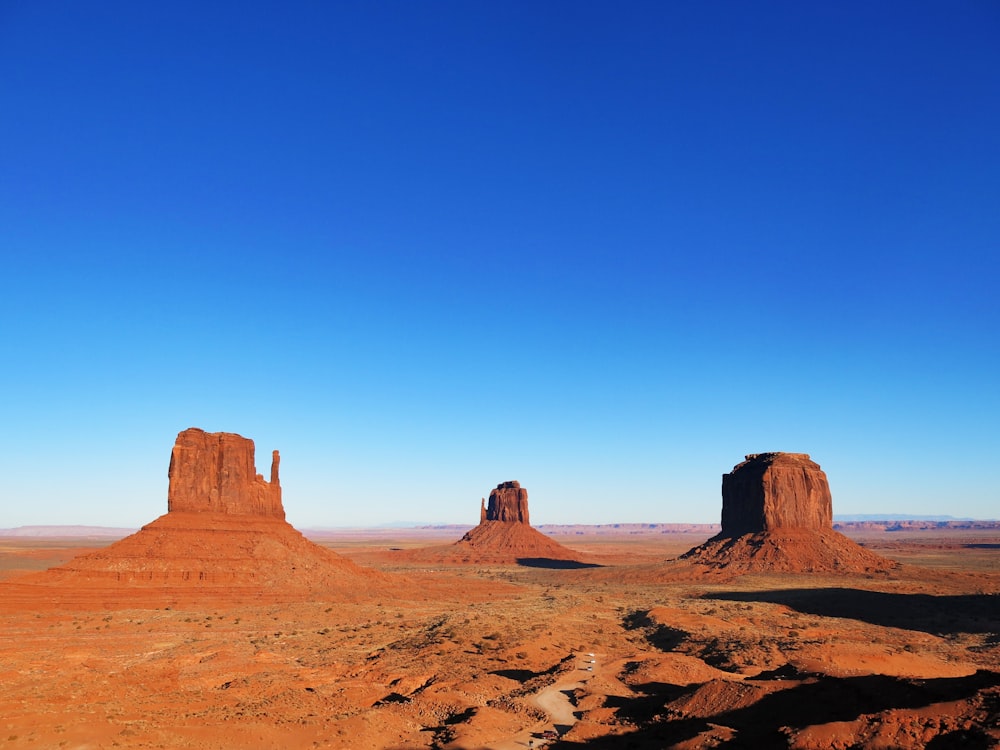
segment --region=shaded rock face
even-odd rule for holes
[[[273,450],[270,483],[256,473],[254,441],[232,433],[209,433],[197,428],[190,428],[179,433],[172,451],[169,469],[168,512],[208,512],[235,515],[248,515],[284,519],[278,471],[280,459],[278,452]]]
[[[807,454],[789,453],[749,454],[731,473],[723,475],[722,493],[723,497],[722,532],[680,556],[678,571],[683,573],[683,565],[693,563],[702,570],[709,569],[722,576],[765,572],[863,574],[887,573],[898,565],[862,547],[832,529],[832,501],[826,475]]]
[[[733,537],[785,528],[832,529],[832,499],[826,475],[807,454],[775,452],[749,455],[729,473],[723,475],[722,489],[723,503],[721,536]]]
[[[529,524],[528,499],[527,490],[521,487],[518,481],[509,481],[499,484],[490,494],[488,504],[481,512],[481,521],[499,521]]]

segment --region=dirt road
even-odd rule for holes
[[[540,723],[509,738],[487,745],[485,750],[523,750],[523,748],[540,748],[546,745],[547,741],[537,736],[545,730],[554,730],[562,734],[577,721],[569,694],[574,690],[580,687],[599,672],[601,666],[598,657],[592,653],[576,653],[577,669],[564,675],[555,682],[539,691],[532,699],[533,703],[548,715],[548,721]]]

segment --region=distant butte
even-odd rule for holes
[[[807,454],[772,452],[749,455],[722,478],[722,531],[715,537],[685,553],[681,559],[734,572],[879,572],[895,568],[896,564],[865,549],[832,529],[832,499],[826,475]]]
[[[158,587],[174,590],[215,590],[221,596],[241,588],[269,589],[281,597],[295,591],[358,593],[388,577],[384,574],[363,568],[327,549],[307,540],[286,521],[281,494],[278,451],[273,451],[270,482],[255,472],[253,441],[233,433],[209,433],[195,427],[178,433],[169,464],[168,512],[128,537],[95,552],[77,557],[63,565],[38,574],[35,583],[81,586]]]
[[[469,531],[451,547],[451,556],[462,562],[509,564],[547,565],[550,560],[553,567],[571,567],[574,562],[580,565],[579,554],[559,544],[535,529],[529,524],[528,493],[516,480],[499,483],[490,493],[488,503],[484,500],[481,504],[479,525]]]
[[[488,506],[484,498],[482,502],[480,522],[493,521],[513,522],[529,524],[528,499],[527,490],[521,487],[519,481],[508,481],[500,484],[490,493]]]

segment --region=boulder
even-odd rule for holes
[[[722,476],[722,536],[735,537],[750,533],[765,532],[783,528],[832,529],[832,499],[826,475],[808,454],[775,452],[749,455],[729,473]]]
[[[285,519],[278,476],[280,459],[278,451],[273,451],[269,483],[255,470],[255,447],[253,441],[233,433],[209,433],[197,428],[190,428],[179,433],[172,451],[168,473],[168,512],[210,512],[234,515],[249,515]]]

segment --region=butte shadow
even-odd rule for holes
[[[328,594],[351,599],[377,592],[394,580],[391,575],[361,567],[328,549],[308,541],[285,520],[279,476],[279,453],[273,452],[269,482],[255,471],[253,441],[233,433],[208,433],[195,427],[178,433],[169,464],[168,511],[133,534],[103,549],[70,560],[67,564],[15,580],[23,592],[25,584],[69,600],[86,591],[101,590],[102,597],[144,599],[161,595],[182,598],[207,595],[228,599],[297,599]]]
[[[626,747],[646,748],[677,747],[761,748],[878,747],[990,748],[996,746],[983,726],[991,723],[988,709],[984,710],[976,695],[996,696],[1000,673],[982,670],[968,676],[919,680],[876,675],[848,677],[790,673],[772,680],[750,679],[737,683],[713,681],[687,687],[660,683],[633,685],[636,696],[610,697],[607,704],[632,731],[586,740],[563,739],[558,747],[609,750]],[[913,729],[921,721],[940,730],[924,744],[914,736]],[[830,744],[831,728],[836,728],[851,741]]]
[[[874,625],[919,631],[941,636],[959,633],[987,633],[1000,638],[1000,593],[944,595],[887,592],[841,587],[803,588],[756,591],[738,591],[714,592],[703,596],[707,599],[780,604],[802,613],[831,617],[855,619]]]

